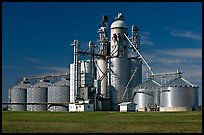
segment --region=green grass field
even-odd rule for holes
[[[202,111],[196,111],[194,112],[148,112],[130,112],[126,113],[116,112],[2,112],[2,133],[202,133]]]

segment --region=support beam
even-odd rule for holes
[[[151,74],[153,74],[153,73],[150,66],[148,64],[143,57],[132,43],[125,33],[124,34],[124,35],[128,41],[129,41],[131,45],[139,55],[140,57],[146,65],[148,68]]]

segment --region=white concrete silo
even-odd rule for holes
[[[117,17],[113,23],[111,25],[111,40],[110,57],[111,55],[110,64],[110,69],[111,67],[110,74],[110,97],[112,101],[112,109],[114,110],[118,110],[118,103],[122,102],[122,97],[126,86],[128,82],[128,79],[129,71],[127,49],[128,49],[127,45],[127,41],[125,37],[124,38],[124,34],[128,35],[128,29],[124,21],[123,22],[123,17],[121,13],[119,13]]]

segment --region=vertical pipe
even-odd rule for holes
[[[89,46],[91,53],[91,83],[94,84],[94,47],[95,47],[92,41],[89,41]]]
[[[79,95],[79,90],[78,75],[78,54],[79,40],[74,40],[73,44],[72,44],[74,47],[74,77],[73,75],[74,81],[74,89],[75,103],[76,101],[76,97],[80,96]]]

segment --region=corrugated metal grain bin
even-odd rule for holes
[[[48,103],[56,103],[54,104],[49,104],[48,106],[48,110],[51,111],[68,111],[68,106],[70,94],[70,81],[63,78],[61,78],[63,79],[59,81],[52,85],[48,87]],[[67,103],[67,105],[65,104],[62,103]],[[58,103],[60,104],[57,104]]]
[[[27,87],[28,89],[31,85],[27,82],[23,81],[25,82],[22,82],[18,84],[12,88],[10,90],[11,95],[10,96],[11,99],[10,100],[11,103],[25,103],[27,102]],[[26,111],[26,105],[24,104],[25,105],[18,104],[20,105],[11,105],[11,110],[14,111]]]
[[[180,77],[172,80],[168,83],[162,87],[162,90],[160,100],[160,111],[190,111],[198,107],[198,87],[190,83],[183,78],[181,78]]]
[[[48,86],[49,86],[52,84],[47,81],[49,80],[39,80],[41,81],[35,84],[31,87],[27,89],[27,103],[47,103],[47,92]],[[42,104],[36,105],[38,104],[33,104],[31,105],[27,105],[27,111],[47,111],[47,106],[46,104]]]
[[[155,102],[155,95],[159,96],[156,94],[155,93],[159,90],[161,85],[155,81],[150,79],[151,80],[148,80],[142,83],[136,87],[134,88],[133,93],[133,103],[137,104],[138,111],[146,111],[146,109],[151,107],[154,106],[156,101]],[[159,98],[157,96],[156,100]]]

